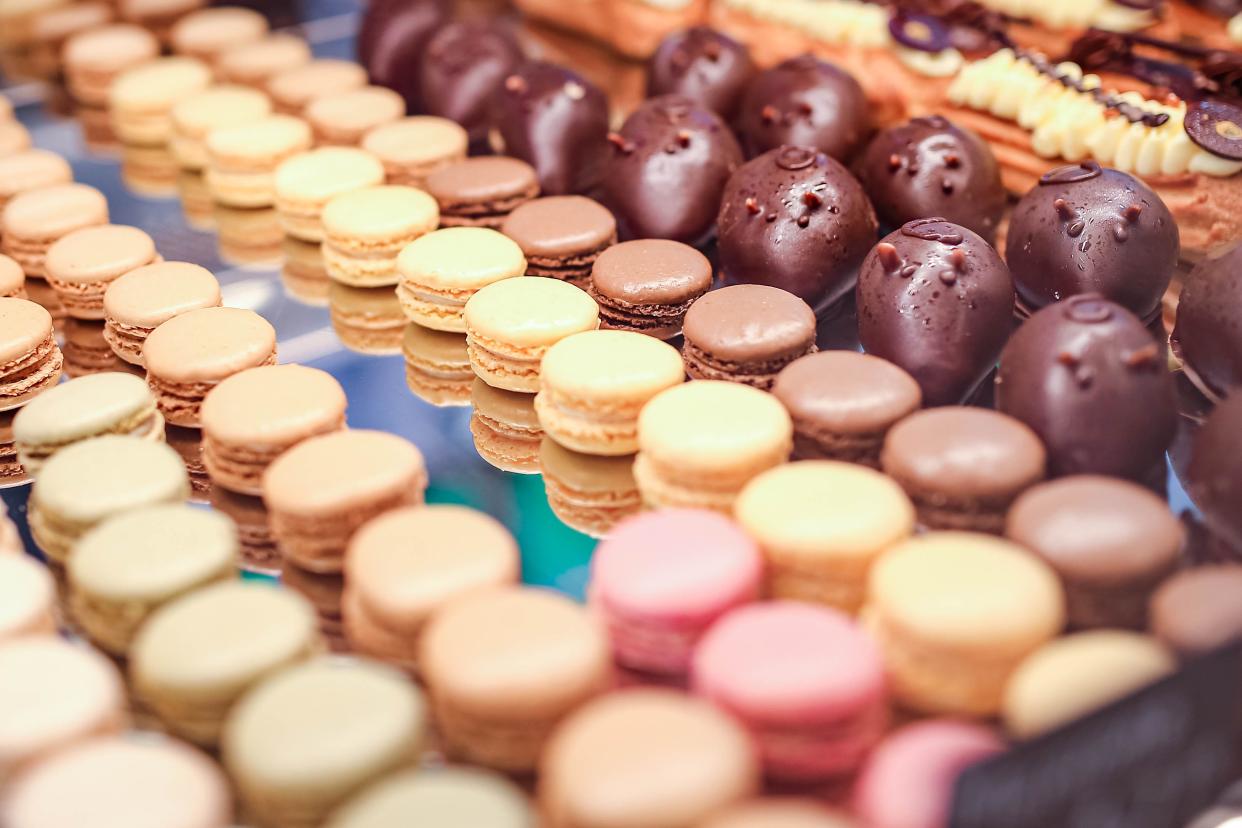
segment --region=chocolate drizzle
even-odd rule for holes
[[[1168,114],[1150,112],[1123,99],[1119,96],[1108,93],[1099,87],[1093,88],[1088,87],[1082,78],[1059,71],[1054,64],[1042,55],[1015,47],[1014,51],[1017,57],[1029,63],[1041,74],[1077,92],[1088,95],[1107,109],[1113,110],[1133,123],[1141,123],[1150,127],[1159,127],[1169,120]]]

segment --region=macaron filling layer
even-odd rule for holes
[[[770,389],[778,372],[798,358],[817,352],[817,347],[812,340],[804,349],[788,354],[774,355],[769,358],[750,362],[725,359],[716,356],[687,339],[683,347],[683,354],[688,375],[695,379],[720,380],[740,382],[765,390]]]
[[[636,304],[600,293],[592,286],[587,292],[599,303],[601,328],[634,331],[664,338],[670,338],[680,332],[685,315],[698,296],[692,297],[682,302],[670,304]]]
[[[112,425],[88,436],[92,437],[107,435],[126,435],[163,442],[165,421],[152,400],[150,404],[118,421]],[[18,450],[22,464],[33,473],[58,451],[78,441],[78,438],[63,441],[32,444],[22,443]]]
[[[32,391],[54,384],[59,376],[63,366],[63,356],[53,337],[50,333],[34,350],[7,363],[0,366],[0,409],[11,407],[13,403],[23,401]]]
[[[170,424],[187,427],[196,428],[200,425],[202,403],[207,394],[218,384],[220,380],[182,382],[167,380],[149,372],[146,380],[155,396],[159,407]],[[275,365],[277,357],[274,350],[256,366],[247,366],[252,367]]]
[[[425,471],[403,491],[376,499],[370,503],[340,512],[332,512],[320,515],[288,514],[270,506],[269,519],[280,550],[288,560],[313,573],[336,573],[342,570],[346,544],[355,531],[370,519],[391,509],[421,504],[427,483]]]

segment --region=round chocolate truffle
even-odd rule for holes
[[[1030,313],[1066,297],[1086,293],[1098,293],[1148,322],[1160,313],[1162,297],[1172,278],[1179,256],[1179,235],[1176,223],[1160,197],[1137,178],[1118,170],[1101,168],[1094,160],[1049,171],[1019,202],[1011,215],[1005,254],[1022,304]]]
[[[786,61],[757,75],[748,87],[742,101],[739,117],[739,130],[747,157],[753,157],[785,144],[814,147],[839,160],[849,161],[870,135],[870,108],[862,88],[851,75],[834,65],[807,54]]]
[[[1196,265],[1186,279],[1180,295],[1172,343],[1185,365],[1185,373],[1199,389],[1211,399],[1217,400],[1242,383],[1242,245],[1238,245],[1219,257],[1205,260]]]
[[[357,37],[358,60],[366,69],[371,83],[392,89],[403,96],[411,113],[422,111],[422,99],[419,87],[419,68],[427,42],[435,31],[449,19],[451,4],[445,0],[370,0]]]
[[[975,232],[990,244],[994,244],[997,230],[1007,199],[998,164],[989,146],[972,132],[957,126],[939,115],[917,118],[882,131],[870,142],[857,167],[858,173],[883,225],[893,229],[915,219],[938,216]]]
[[[874,211],[860,184],[845,167],[822,152],[805,147],[785,146],[768,152],[744,164],[728,181],[718,219],[720,264],[725,282],[766,284],[787,290],[805,300],[819,314],[853,289],[861,263],[876,239],[877,225]]]
[[[997,408],[1026,422],[1044,441],[1049,453],[1049,475],[1098,474],[1127,478],[1154,486],[1164,485],[1164,454],[1174,435],[1177,418],[1172,381],[1158,344],[1133,313],[1095,293],[1067,298],[1036,313],[1017,330],[1002,353],[996,385]]]
[[[521,66],[505,79],[496,97],[494,123],[505,153],[529,162],[538,172],[541,190],[546,195],[585,194],[599,183],[606,157],[609,114],[607,97],[599,88],[571,70],[548,62],[530,62]]]
[[[697,245],[709,240],[713,232],[722,194],[730,175],[741,165],[743,158],[736,140],[720,117],[685,96],[667,95],[647,100],[627,118],[620,132],[610,136],[611,149],[603,183],[607,202],[617,217],[621,239],[662,238]]]
[[[859,338],[865,351],[895,363],[910,373],[920,385],[927,406],[962,404],[991,372],[1013,329],[1014,289],[1006,266],[995,250],[976,233],[940,218],[924,218],[907,223],[872,248],[861,269],[857,291]]]
[[[1201,426],[1194,439],[1188,471],[1188,491],[1200,511],[1213,540],[1234,560],[1242,559],[1242,394],[1234,394],[1216,407]]]
[[[699,26],[667,36],[650,60],[648,66],[647,95],[651,97],[667,94],[682,94],[716,112],[729,122],[735,117],[746,87],[755,73],[755,67],[746,47],[714,29]]]
[[[420,91],[427,113],[454,120],[468,131],[473,147],[485,148],[493,98],[504,80],[516,67],[522,59],[520,48],[512,36],[499,26],[482,21],[460,21],[443,25],[427,42],[420,64]]]

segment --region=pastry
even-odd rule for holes
[[[396,185],[381,185],[341,192],[329,199],[320,214],[323,238],[322,252],[328,274],[334,281],[356,288],[387,287],[398,283],[397,262],[400,254],[414,242],[435,230],[440,215],[435,202],[427,193],[412,187]]]
[[[713,272],[711,262],[701,253],[685,243],[661,239],[641,239],[616,244],[601,253],[594,263],[586,289],[600,306],[601,328],[639,332],[664,340],[672,339],[681,333],[684,318],[690,306],[711,288]]]
[[[200,266],[184,262],[160,262],[132,270],[111,283],[105,293],[103,302],[105,322],[103,336],[117,356],[129,364],[144,366],[143,349],[146,340],[157,327],[175,316],[197,309],[220,306],[221,302],[220,286],[214,275]]]

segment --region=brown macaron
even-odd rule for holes
[[[1237,600],[1242,591],[1242,566],[1235,564],[1221,564],[1193,568],[1179,573],[1165,581],[1154,594],[1150,606],[1150,629],[1157,637],[1184,658],[1205,654],[1242,636],[1242,603]]]
[[[741,284],[714,290],[693,303],[685,317],[683,355],[687,373],[691,378],[741,382],[763,390],[770,390],[778,373],[794,360],[816,351],[816,318],[810,306],[796,295],[782,289],[763,285]]]
[[[1155,588],[1177,568],[1185,538],[1184,527],[1162,499],[1136,483],[1116,478],[1092,475],[1075,475],[1035,485],[1015,501],[1007,516],[1005,534],[1009,539],[1030,549],[1054,569],[1065,587],[1069,626],[1080,629],[1121,627],[1138,630],[1146,629],[1149,601]]]
[[[929,529],[962,530],[1002,534],[1007,511],[1015,498],[1045,477],[1046,452],[1036,434],[1017,419],[987,409],[948,406],[918,411],[890,428],[881,453],[881,469],[900,484],[917,508],[919,523]]]
[[[642,239],[616,244],[601,253],[594,265],[588,290],[599,305],[602,328],[634,331],[667,340],[681,334],[684,318],[692,303],[705,294],[711,286],[713,273],[710,261],[692,246],[676,241],[660,239]]]
[[[883,359],[853,351],[829,350],[801,357],[788,365],[777,376],[771,391],[790,412],[795,428],[793,459],[839,460],[879,468],[881,451],[885,437],[892,426],[921,408],[922,396],[918,383],[903,369]]]
[[[594,200],[581,196],[568,195],[537,198],[517,207],[504,221],[500,231],[518,243],[527,260],[527,275],[556,278],[586,289],[593,268],[601,253],[616,242],[616,221],[609,210]]]
[[[486,156],[469,158],[435,171],[425,180],[425,188],[439,203],[441,227],[476,226],[499,230],[510,213],[519,206],[539,195],[539,186],[536,172],[530,164],[515,158],[500,156]]]

